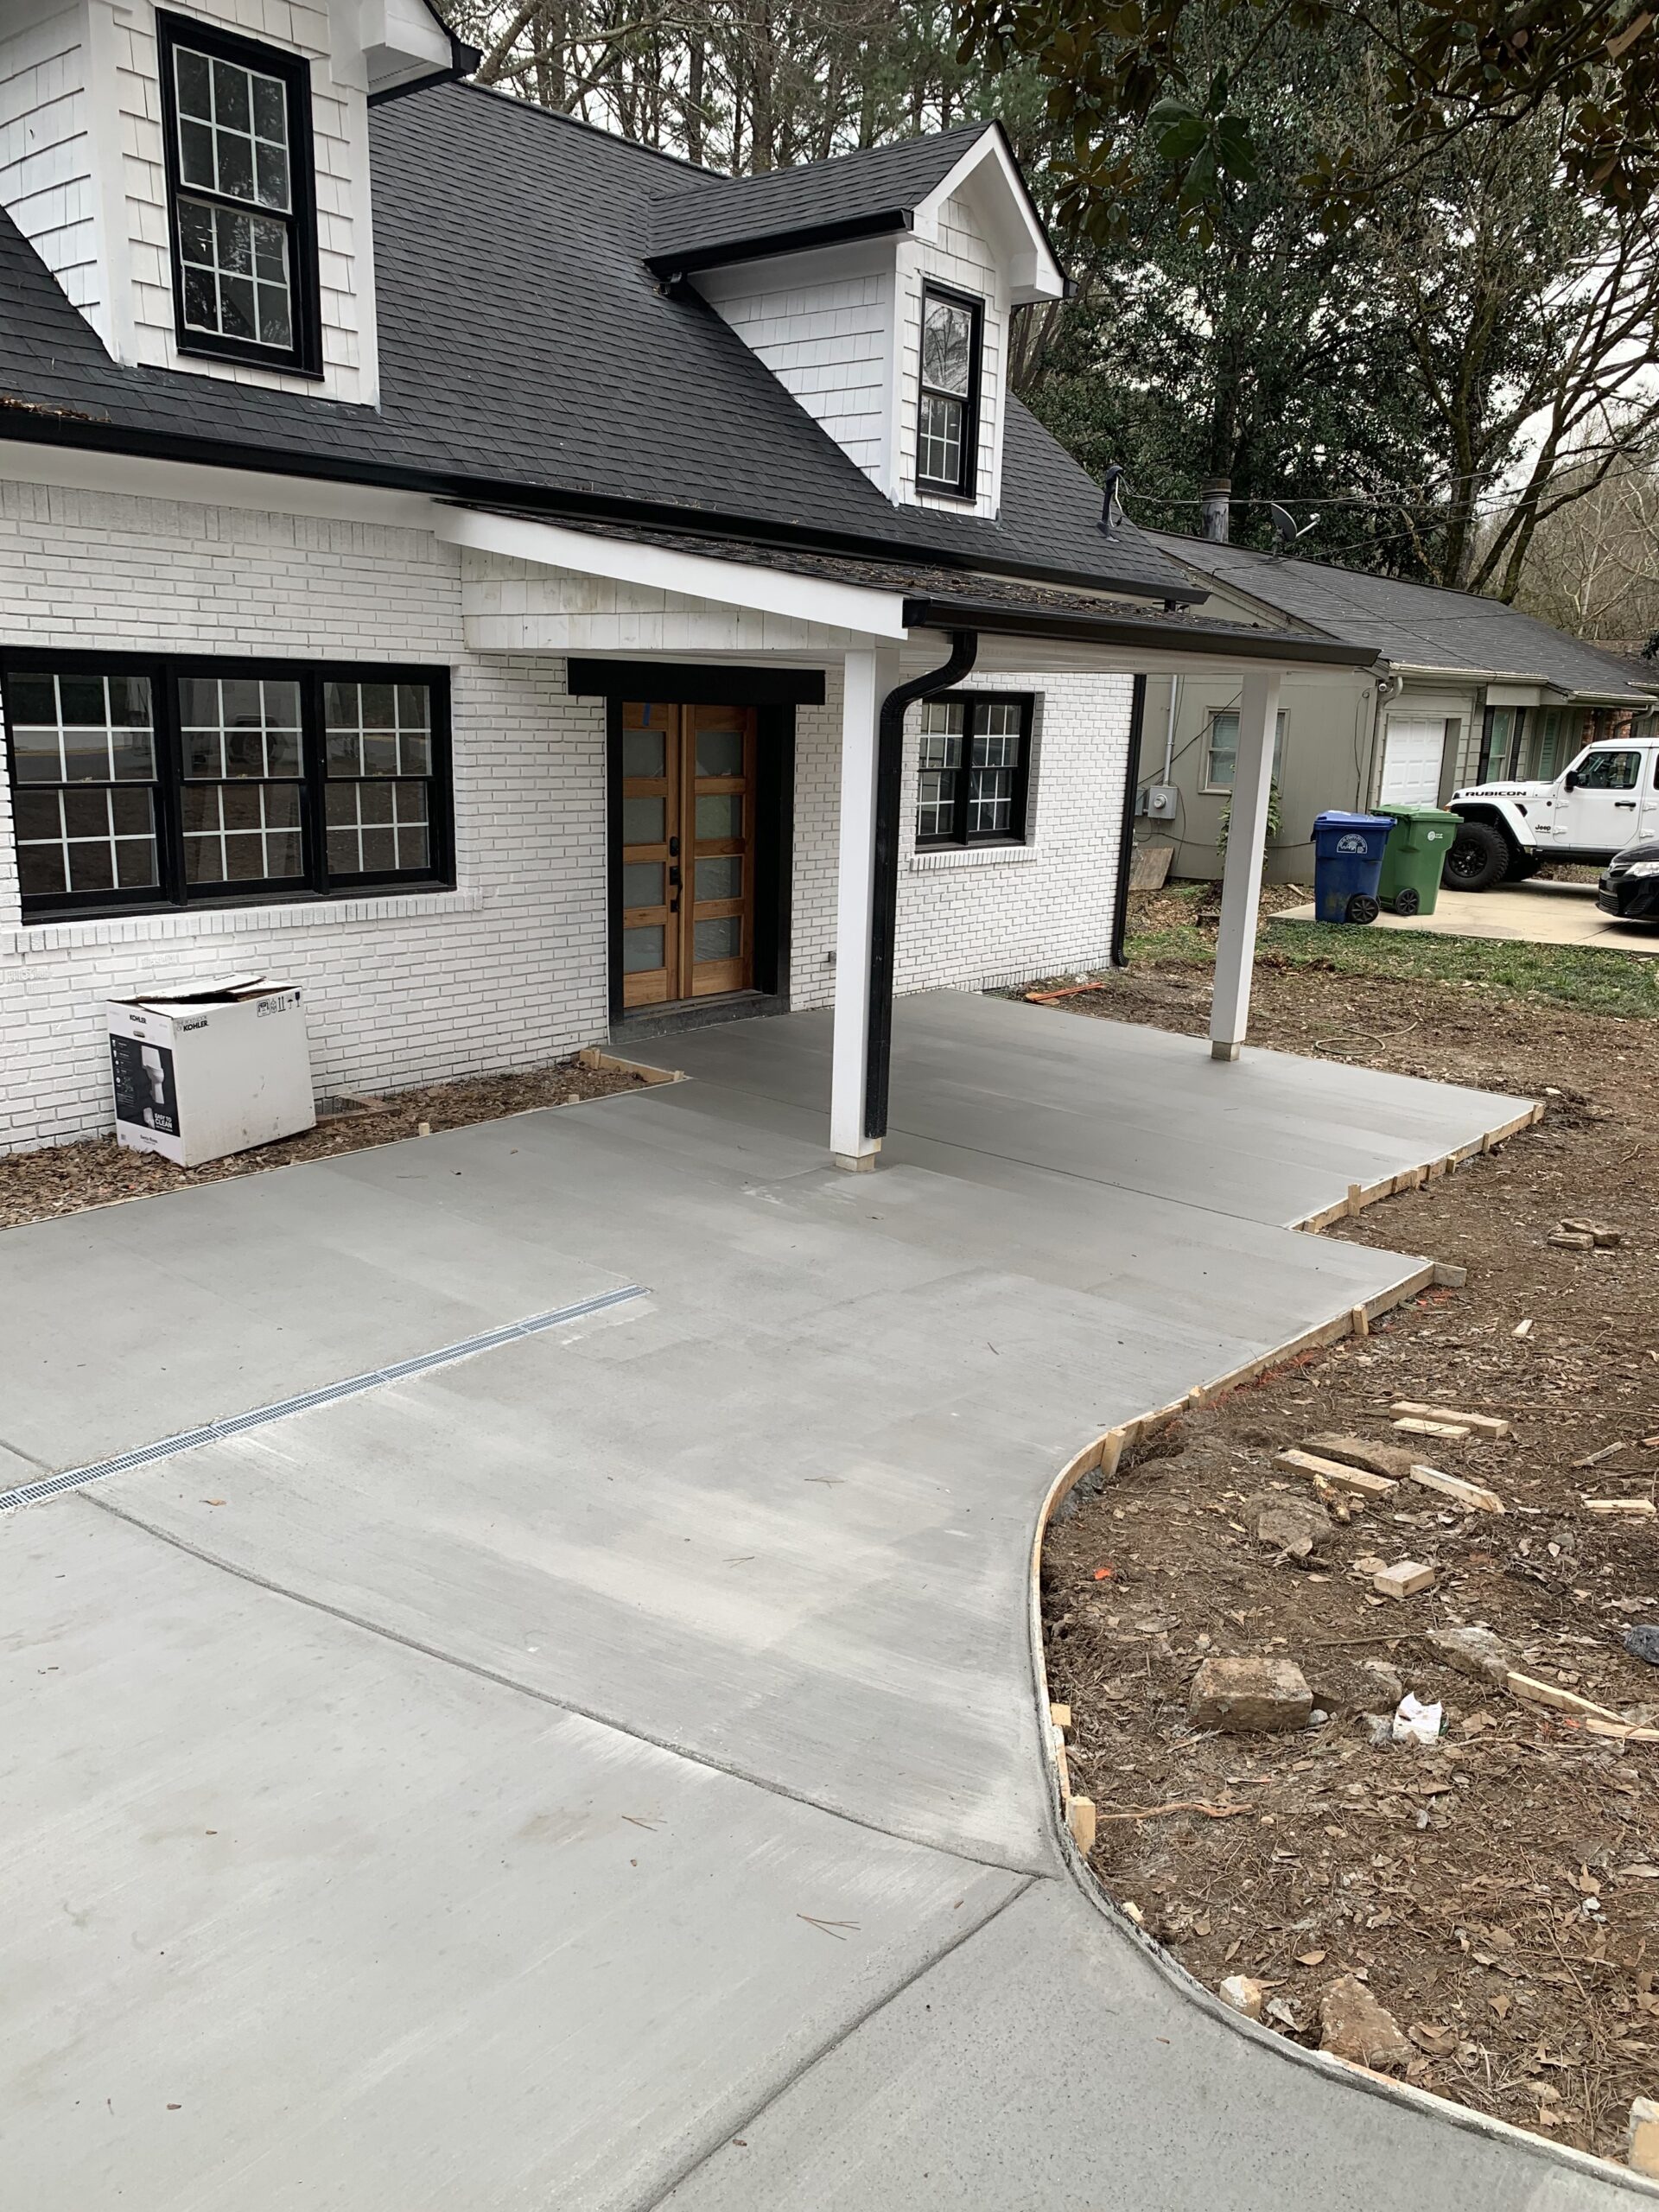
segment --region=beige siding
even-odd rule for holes
[[[0,202],[59,282],[69,300],[101,331],[105,296],[99,264],[95,190],[88,111],[86,16],[82,0],[70,0],[27,25],[0,35]]]

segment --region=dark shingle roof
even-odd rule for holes
[[[1497,601],[1423,584],[1382,577],[1325,563],[1294,560],[1168,533],[1151,532],[1154,541],[1177,559],[1223,587],[1230,585],[1293,618],[1373,645],[1379,655],[1399,667],[1460,671],[1516,681],[1539,681],[1575,696],[1629,697],[1643,683],[1613,657]]]
[[[664,183],[683,191],[698,173],[647,149],[474,87],[448,83],[417,91],[371,111],[382,404],[377,410],[189,373],[115,366],[8,219],[0,213],[0,420],[21,435],[81,437],[99,444],[546,503],[550,509],[599,515],[650,506],[686,525],[802,537],[826,546],[911,555],[1187,600],[1202,594],[1136,530],[1101,535],[1098,487],[1015,402],[1006,422],[1002,514],[994,522],[952,511],[892,505],[713,311],[693,296],[665,296],[643,264],[643,238]],[[10,409],[6,399],[95,418],[99,429]]]
[[[658,271],[692,269],[740,257],[809,244],[826,234],[849,236],[903,227],[910,213],[946,178],[975,142],[997,126],[982,120],[934,136],[902,140],[831,160],[690,188],[669,189],[651,211],[646,242],[646,260]]]

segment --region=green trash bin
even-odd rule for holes
[[[1434,806],[1397,804],[1379,806],[1377,812],[1395,821],[1383,857],[1377,895],[1382,906],[1400,915],[1432,914],[1435,910],[1444,863],[1460,824],[1459,817]]]

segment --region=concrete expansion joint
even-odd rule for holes
[[[70,1495],[167,1546],[269,1594],[307,1608],[439,1664],[452,1667],[496,1687],[583,1720],[693,1765],[801,1805],[858,1829],[933,1853],[961,1865],[1022,1878],[1026,1881],[1058,1876],[1057,1866],[1021,1865],[969,1852],[950,1843],[864,1819],[842,1807],[741,1766],[723,1763],[679,1742],[628,1724],[612,1714],[555,1694],[266,1576],[197,1545],[91,1491],[79,1489]]]
[[[868,2024],[994,1923],[1046,1877],[1033,1873],[1026,1876],[1007,1894],[922,1960],[914,1967],[874,1997],[863,2009],[785,2073],[747,2111],[734,2126],[722,2126],[718,2139],[694,2152],[659,2191],[638,2207],[638,2212],[658,2212],[690,2177],[707,2164],[738,2134],[751,2127],[798,2082],[859,2033]]]

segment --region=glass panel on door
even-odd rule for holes
[[[616,894],[620,901],[621,993],[624,1007],[654,1005],[751,988],[753,982],[753,880],[757,718],[753,709],[630,702],[623,705],[620,753],[621,849]]]

